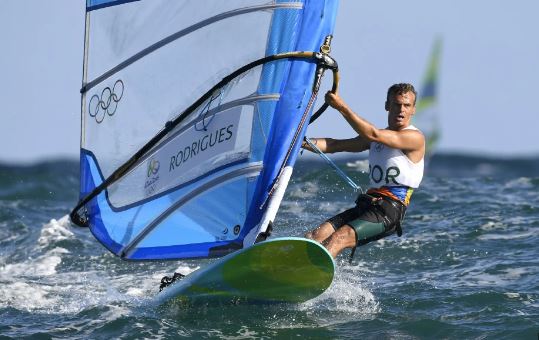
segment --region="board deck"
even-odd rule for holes
[[[330,286],[333,279],[335,266],[333,259],[326,249],[318,243],[308,239],[288,237],[268,240],[238,251],[219,259],[205,267],[197,270],[184,278],[167,287],[154,298],[154,303],[158,305],[166,303],[195,304],[207,302],[256,303],[278,303],[282,302],[297,303],[309,300],[321,294]]]

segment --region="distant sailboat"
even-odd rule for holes
[[[426,149],[426,158],[432,156],[441,135],[438,112],[439,70],[442,42],[439,37],[434,44],[427,70],[422,83],[416,105],[416,113],[412,122],[424,133],[427,142]]]

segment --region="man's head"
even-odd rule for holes
[[[388,111],[388,125],[391,130],[400,130],[410,125],[410,121],[415,112],[415,106],[417,93],[413,85],[406,83],[393,84],[388,90],[385,106],[386,111]]]

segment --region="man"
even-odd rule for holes
[[[359,135],[351,139],[338,140],[330,138],[318,138],[311,141],[323,152],[330,153],[346,151],[351,152],[358,152],[369,150],[369,175],[371,188],[365,194],[361,194],[356,201],[356,207],[347,210],[329,219],[313,230],[307,233],[306,237],[322,243],[335,259],[343,249],[359,246],[390,235],[396,231],[400,237],[402,232],[400,225],[414,189],[418,187],[422,179],[424,166],[425,139],[422,133],[409,122],[415,113],[416,91],[411,84],[402,83],[393,85],[388,89],[385,109],[388,113],[388,128],[379,129],[353,112],[347,104],[336,94],[328,92],[324,100],[339,112]],[[305,142],[301,147],[313,151]]]

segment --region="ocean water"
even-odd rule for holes
[[[26,166],[0,165],[0,338],[138,339],[207,338],[243,339],[259,338],[378,339],[538,339],[539,328],[539,158],[498,159],[453,155],[435,155],[430,162],[422,187],[415,192],[404,225],[404,234],[401,238],[394,236],[359,248],[351,264],[348,251],[337,259],[338,267],[333,285],[322,296],[302,304],[259,306],[238,305],[222,306],[201,306],[173,310],[147,307],[149,299],[157,293],[161,277],[178,270],[186,273],[206,264],[211,260],[137,262],[120,261],[98,244],[88,230],[71,225],[66,216],[78,199],[78,162],[58,161]],[[351,206],[356,194],[324,163],[301,157],[276,219],[274,236],[299,236],[328,217]],[[344,160],[338,162],[348,174],[363,186],[367,186],[366,161]]]

